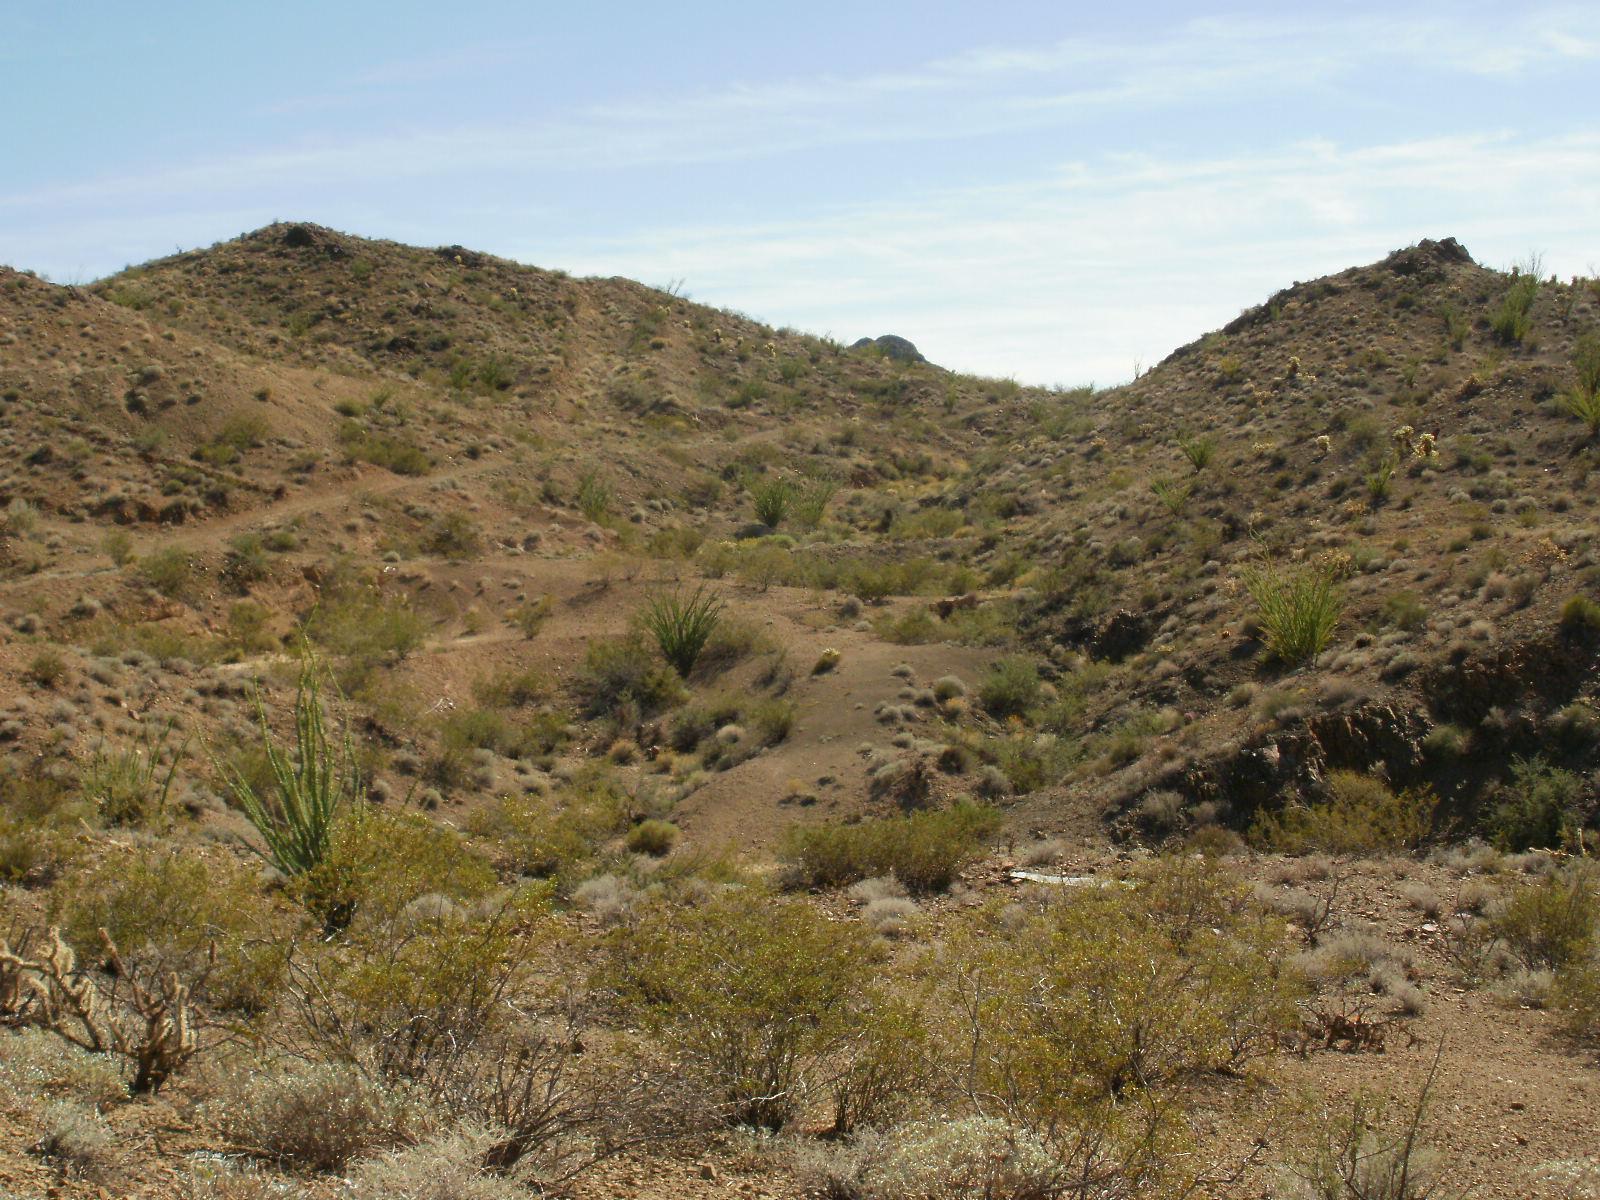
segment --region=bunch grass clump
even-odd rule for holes
[[[1313,664],[1330,643],[1339,623],[1344,600],[1332,574],[1317,567],[1288,572],[1261,564],[1244,574],[1245,586],[1256,604],[1264,642],[1270,653],[1291,667]]]

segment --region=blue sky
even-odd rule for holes
[[[0,130],[0,260],[71,283],[287,218],[426,245],[458,242],[541,266],[682,285],[692,298],[840,339],[899,332],[943,365],[1041,383],[1117,382],[1289,283],[1369,260],[1424,236],[1456,236],[1490,266],[1537,252],[1561,276],[1600,270],[1600,6],[1276,4],[857,3],[442,3],[0,0],[0,72],[10,96]]]

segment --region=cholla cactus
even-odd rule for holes
[[[1289,358],[1286,372],[1289,377],[1294,377],[1300,374],[1302,369],[1301,361],[1298,355],[1294,355]]]
[[[1325,457],[1332,453],[1332,441],[1330,435],[1324,434],[1317,436],[1314,440],[1314,445],[1320,458]]]
[[[1435,435],[1428,433],[1424,433],[1417,438],[1412,447],[1413,455],[1420,459],[1429,459],[1436,458],[1438,454]]]
[[[1408,424],[1399,427],[1393,432],[1392,437],[1396,444],[1409,450],[1414,433],[1413,427]]]
[[[98,931],[110,968],[110,983],[104,990],[90,973],[80,969],[75,956],[56,928],[51,928],[45,952],[31,958],[0,940],[0,974],[13,981],[7,989],[14,1020],[49,1030],[67,1042],[91,1053],[113,1053],[129,1060],[136,1070],[130,1089],[134,1094],[154,1093],[197,1052],[198,1044],[189,988],[171,971],[158,980],[156,991],[144,986],[131,973],[105,928]],[[208,968],[215,963],[214,945],[208,958]]]

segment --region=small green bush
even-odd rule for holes
[[[1014,656],[1000,659],[978,687],[978,699],[984,709],[997,718],[1024,716],[1039,703],[1042,686],[1037,666],[1028,659]]]
[[[1524,341],[1532,327],[1532,308],[1540,287],[1540,282],[1536,269],[1522,270],[1515,274],[1507,291],[1491,319],[1491,330],[1498,341],[1506,345],[1518,345]]]
[[[602,786],[570,792],[563,803],[541,796],[506,797],[475,813],[468,825],[473,834],[494,840],[507,867],[524,877],[543,879],[569,876],[581,864],[593,857],[600,843],[626,827],[626,812],[619,796]]]
[[[998,829],[999,813],[991,807],[962,802],[947,809],[913,813],[903,817],[873,819],[850,825],[798,825],[787,830],[780,845],[779,858],[790,867],[797,882],[816,887],[840,887],[868,878],[892,876],[913,892],[928,893],[946,890],[964,864],[977,855],[985,839]]]
[[[1502,940],[1525,967],[1560,971],[1584,965],[1600,944],[1600,875],[1593,863],[1577,862],[1547,877],[1516,887],[1487,919],[1490,934]]]
[[[23,672],[24,679],[40,687],[52,688],[64,678],[67,672],[67,661],[60,651],[53,648],[47,648],[36,653],[29,661]]]
[[[1600,603],[1586,596],[1574,595],[1566,601],[1561,610],[1560,621],[1562,629],[1572,632],[1587,631],[1600,631]]]
[[[198,995],[211,1004],[234,1012],[259,1013],[271,1007],[285,959],[288,921],[264,895],[252,873],[225,859],[166,848],[119,846],[110,851],[90,868],[68,878],[54,899],[59,906],[54,915],[68,940],[88,962],[104,954],[98,930],[105,929],[120,949],[125,963],[138,975],[153,979],[175,971],[183,980],[204,980]]]
[[[663,857],[671,851],[677,840],[678,834],[677,826],[668,821],[657,819],[648,819],[634,826],[627,835],[626,846],[629,851],[654,857]]]
[[[151,553],[139,561],[139,572],[147,583],[163,595],[175,599],[186,599],[192,592],[195,585],[195,568],[189,555],[182,547],[171,547]]]
[[[609,514],[613,497],[610,486],[604,481],[596,470],[591,469],[584,472],[579,478],[576,493],[577,504],[581,512],[591,521],[599,523]]]
[[[721,1106],[730,1124],[776,1130],[788,1123],[826,1083],[860,1023],[872,993],[873,966],[868,941],[858,925],[834,921],[804,900],[774,900],[746,892],[731,892],[689,909],[659,909],[613,935],[609,984],[647,1029],[664,1042]]]
[[[442,515],[431,524],[423,540],[423,548],[429,553],[455,561],[463,561],[478,557],[483,551],[483,538],[477,523],[468,513],[458,511]]]
[[[674,671],[658,663],[641,637],[631,635],[619,638],[591,641],[573,677],[572,690],[585,715],[604,716],[616,714],[623,706],[633,704],[643,715],[658,712],[678,701],[683,693],[682,683]]]
[[[1499,799],[1488,812],[1485,822],[1485,832],[1496,845],[1507,851],[1524,851],[1533,847],[1558,848],[1569,842],[1582,826],[1588,789],[1583,778],[1572,772],[1556,768],[1541,759],[1515,759],[1510,783],[1494,790]]]
[[[1316,851],[1344,854],[1414,850],[1429,835],[1439,800],[1428,787],[1394,793],[1379,780],[1353,772],[1335,771],[1328,776],[1329,799],[1304,806],[1289,806],[1280,812],[1260,814],[1250,831],[1250,839],[1258,846],[1296,855]]]
[[[173,728],[170,724],[158,734],[147,729],[138,741],[115,750],[99,747],[80,772],[79,782],[85,799],[94,805],[106,824],[133,826],[164,816],[182,753],[181,748],[168,755],[168,744]]]

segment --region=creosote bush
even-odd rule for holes
[[[833,922],[804,900],[787,900],[734,891],[689,909],[655,911],[612,936],[611,986],[652,1033],[665,1041],[720,1100],[729,1123],[776,1130],[784,1126],[824,1084],[874,998],[872,956],[865,936],[856,925]]]
[[[852,825],[796,825],[785,833],[778,852],[798,883],[815,887],[841,887],[870,877],[892,876],[913,892],[935,892],[947,889],[963,865],[977,855],[985,838],[993,834],[999,825],[999,812],[987,806],[963,802],[946,809],[917,812],[901,817],[868,820]]]
[[[683,694],[682,682],[674,671],[658,663],[640,636],[591,641],[573,678],[573,691],[584,713],[590,716],[610,716],[631,703],[642,716],[655,713],[676,703]]]
[[[1413,850],[1430,834],[1439,798],[1426,786],[1395,793],[1378,779],[1352,772],[1337,771],[1328,775],[1329,798],[1304,804],[1293,804],[1276,813],[1263,813],[1252,826],[1249,837],[1258,845],[1284,853],[1303,854],[1315,851],[1342,854]]]

